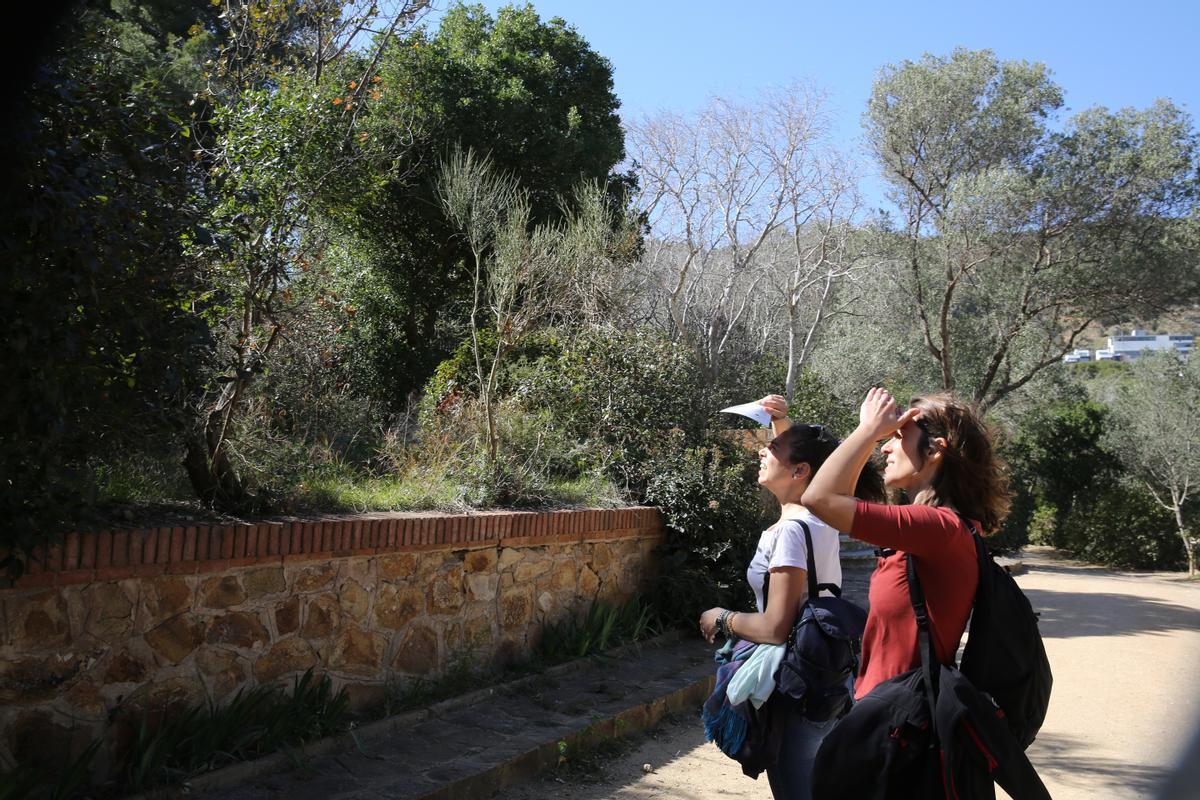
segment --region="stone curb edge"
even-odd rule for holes
[[[530,779],[557,766],[560,758],[560,742],[568,749],[590,749],[603,742],[622,738],[652,727],[668,715],[688,709],[695,711],[712,692],[716,675],[708,675],[665,696],[632,707],[560,738],[553,738],[484,772],[454,781],[420,796],[416,800],[486,800],[502,789]]]
[[[320,757],[336,751],[358,748],[365,742],[406,729],[421,722],[439,717],[499,694],[519,691],[549,677],[553,678],[577,671],[581,666],[638,653],[643,649],[672,645],[689,636],[683,630],[673,630],[652,639],[619,647],[600,655],[563,663],[517,679],[446,699],[431,706],[373,721],[347,732],[317,740],[290,750],[279,751],[251,761],[240,762],[196,776],[185,782],[189,794],[230,788],[259,777],[283,771],[295,765],[297,761]],[[711,676],[651,703],[638,706],[609,719],[598,721],[583,731],[575,732],[565,737],[570,747],[576,739],[595,729],[615,725],[615,718],[635,713],[644,706],[666,703],[675,705],[641,727],[647,727],[679,709],[698,684],[708,685],[696,701],[697,708],[711,692]],[[559,756],[556,739],[488,771],[485,775],[498,773],[490,780],[510,780],[505,783],[494,783],[495,790],[536,774],[545,766],[526,774],[527,762],[541,764],[541,756],[531,756],[551,748],[549,767],[556,765]],[[144,794],[128,796],[125,800],[147,800],[164,796],[162,790],[153,790]],[[440,795],[441,788],[432,797],[459,798],[456,794]],[[478,780],[482,776],[472,776],[450,785]],[[517,777],[511,780],[503,777],[514,770]],[[616,737],[610,735],[599,737],[596,742]],[[676,700],[671,699],[682,693],[687,696]]]

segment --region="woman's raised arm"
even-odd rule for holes
[[[801,500],[802,504],[826,523],[840,531],[850,531],[853,525],[857,500],[854,495],[855,486],[859,475],[873,452],[876,442],[889,436],[918,414],[917,409],[911,409],[897,417],[895,401],[886,390],[877,387],[870,390],[860,409],[860,424],[832,453],[813,477]]]

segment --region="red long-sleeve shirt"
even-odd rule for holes
[[[935,648],[939,660],[949,664],[956,652],[972,608],[978,580],[978,565],[972,535],[953,510],[923,505],[884,505],[858,501],[851,533],[853,538],[898,551],[879,559],[869,587],[870,608],[863,639],[862,663],[856,685],[856,698],[861,698],[881,682],[920,665],[916,621],[909,597],[904,553],[912,553],[926,598]]]

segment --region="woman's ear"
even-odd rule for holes
[[[811,469],[810,465],[805,462],[798,465],[793,469],[792,478],[797,480],[802,479],[807,479],[810,477]]]
[[[947,442],[944,437],[938,436],[930,439],[928,445],[929,457],[940,460],[943,452],[947,446]]]

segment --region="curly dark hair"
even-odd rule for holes
[[[986,536],[998,529],[1009,511],[1012,495],[1009,489],[1005,466],[994,450],[989,429],[974,407],[949,393],[939,393],[912,399],[910,406],[922,410],[916,423],[922,432],[920,447],[922,453],[941,452],[943,461],[930,486],[931,496],[925,501],[934,506],[951,505],[965,516],[979,521]],[[937,445],[936,438],[944,439],[945,447]]]
[[[795,424],[774,438],[768,446],[780,460],[789,465],[808,463],[814,475],[841,441],[828,427],[819,424]],[[865,465],[856,482],[855,495],[859,499],[874,502],[886,502],[886,493],[881,469],[873,458]]]

